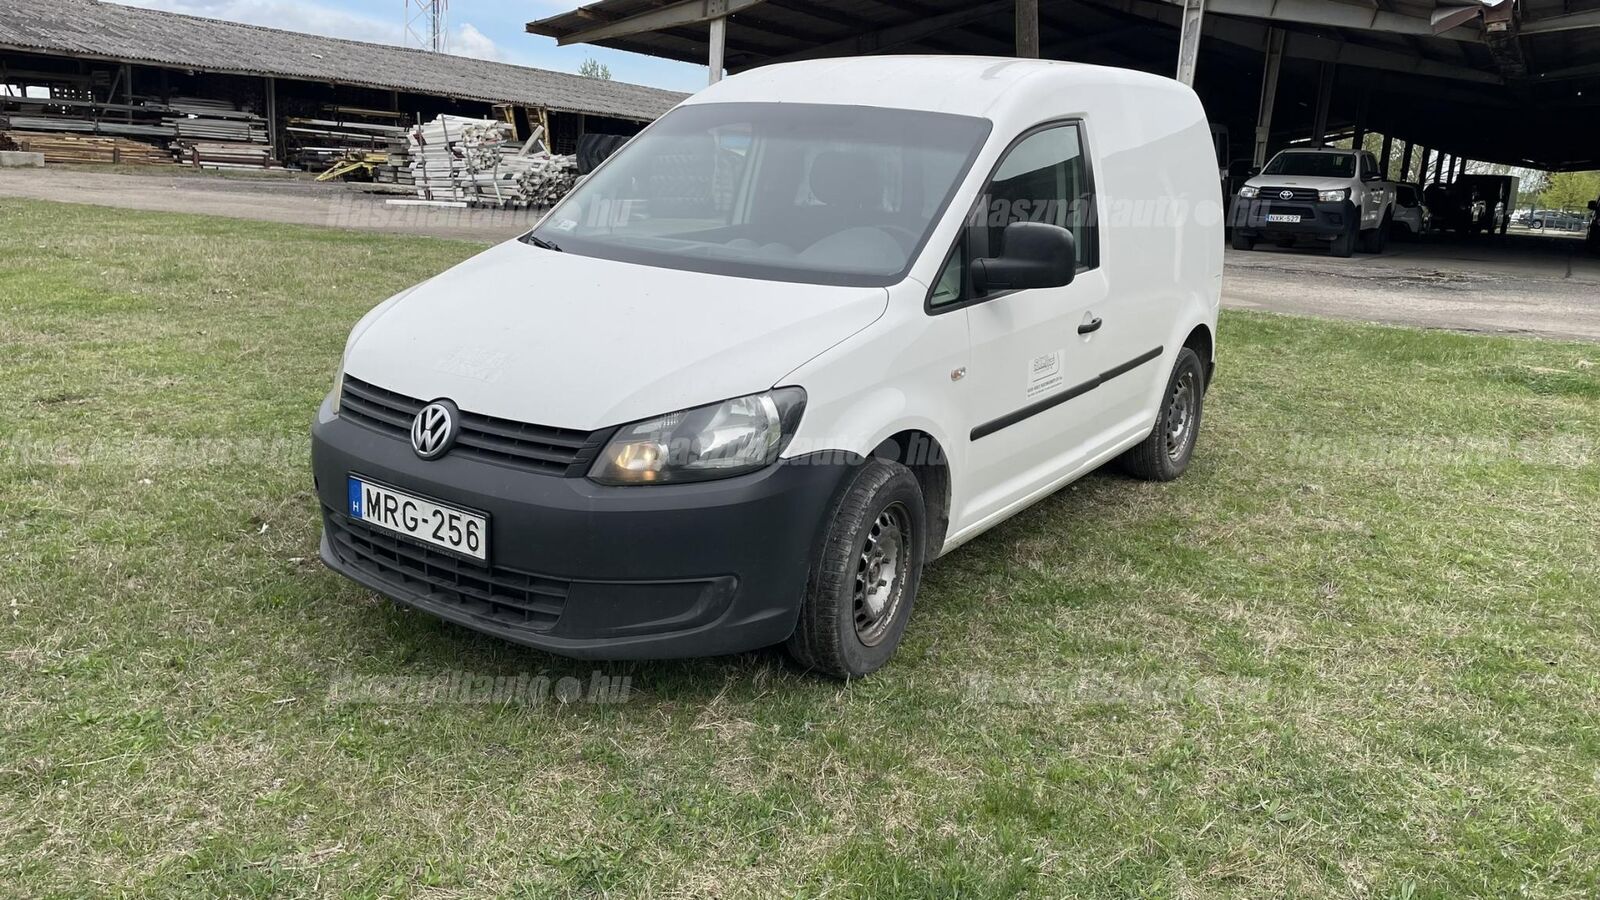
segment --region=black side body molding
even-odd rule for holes
[[[1164,351],[1164,347],[1158,347],[1109,370],[1090,380],[1066,389],[1059,393],[973,428],[970,434],[970,440],[976,441],[1067,402],[1088,392],[1117,377],[1125,374],[1144,364],[1160,357]]]

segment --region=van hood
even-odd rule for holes
[[[452,399],[465,411],[553,427],[593,430],[765,390],[797,367],[875,321],[886,309],[888,290],[771,282],[641,266],[551,251],[512,241],[491,249],[414,288],[364,323],[347,348],[345,370],[350,376],[417,399]]]
[[[1350,189],[1353,185],[1354,179],[1349,178],[1259,175],[1248,180],[1246,184],[1253,187],[1293,187],[1324,190]]]

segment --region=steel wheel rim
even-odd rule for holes
[[[1185,370],[1174,383],[1164,415],[1165,448],[1169,459],[1175,462],[1180,461],[1186,452],[1193,435],[1198,409],[1199,395],[1194,371]]]
[[[895,621],[904,597],[910,562],[910,517],[905,507],[896,501],[879,513],[870,526],[853,574],[853,613],[856,635],[864,646],[875,646],[883,641]]]

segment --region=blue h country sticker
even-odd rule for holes
[[[358,519],[362,517],[362,507],[361,482],[353,478],[348,478],[348,498],[350,515]]]

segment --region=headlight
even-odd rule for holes
[[[1240,188],[1239,193],[1239,197],[1243,199],[1252,199],[1257,197],[1259,192],[1258,188],[1254,186],[1246,185]]]
[[[774,463],[798,424],[806,399],[805,391],[797,387],[787,387],[653,418],[621,427],[593,464],[588,477],[602,484],[623,485],[695,482],[731,477],[759,470]]]
[[[1349,189],[1337,189],[1335,190],[1325,190],[1319,191],[1318,197],[1320,202],[1341,202],[1347,199],[1349,194]]]

